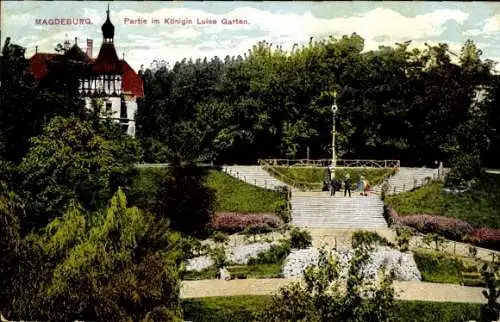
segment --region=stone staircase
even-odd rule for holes
[[[249,184],[257,186],[262,188],[269,189],[274,189],[281,186],[288,186],[287,184],[277,179],[272,176],[260,166],[255,166],[237,165],[227,166],[225,165],[221,168],[224,172]]]
[[[388,195],[392,194],[396,194],[408,191],[426,184],[427,182],[426,178],[437,179],[438,177],[438,168],[419,168],[401,167],[397,173],[391,177],[390,177],[388,181],[389,185]],[[373,192],[380,194],[382,189],[382,185],[379,185],[373,188]]]
[[[372,196],[366,197],[352,194],[352,197],[345,197],[338,193],[335,197],[330,197],[328,192],[296,192],[292,194],[291,206],[292,204],[292,219],[291,223],[299,227],[308,228],[329,228],[352,229],[367,229],[388,228],[387,224],[383,216],[383,203],[378,196]]]

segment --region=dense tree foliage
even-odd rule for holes
[[[124,134],[121,140],[112,139],[113,133],[99,135],[94,129],[91,122],[81,121],[75,117],[63,118],[58,116],[53,118],[45,127],[42,135],[32,138],[32,147],[19,165],[20,190],[25,200],[28,216],[25,223],[27,228],[38,228],[42,227],[55,217],[63,213],[65,207],[70,200],[79,201],[88,211],[94,211],[104,206],[119,185],[127,180],[122,178],[127,175],[139,157],[138,147],[128,140]]]
[[[29,234],[21,243],[16,253],[16,271],[10,285],[8,312],[9,317],[18,319],[71,321],[77,319],[92,320],[135,321],[180,321],[179,285],[176,268],[183,255],[177,250],[181,240],[180,234],[167,231],[165,224],[135,207],[127,207],[124,193],[119,190],[112,199],[107,208],[88,216],[85,211],[74,203],[63,216],[54,220],[38,233]]]
[[[145,99],[140,102],[137,118],[139,135],[146,143],[148,161],[165,161],[177,157],[222,163],[254,163],[259,158],[282,157],[305,158],[309,146],[310,158],[328,158],[330,154],[332,116],[330,107],[333,102],[332,96],[323,94],[338,90],[337,149],[342,158],[400,159],[406,164],[433,164],[435,160],[455,161],[464,151],[468,158],[474,153],[481,161],[487,151],[498,145],[498,134],[492,131],[498,127],[498,80],[491,76],[492,61],[481,61],[481,52],[472,41],[467,41],[458,55],[458,64],[452,63],[447,44],[441,44],[422,50],[409,48],[410,42],[363,53],[364,41],[359,35],[354,34],[340,39],[330,38],[309,43],[301,48],[294,46],[290,53],[265,42],[258,43],[242,57],[184,60],[172,66],[156,65],[142,73],[145,84]],[[488,97],[482,102],[474,102],[478,86],[484,86]]]
[[[73,115],[83,119],[87,117],[83,100],[78,92],[78,76],[86,72],[84,67],[73,64],[67,59],[62,59],[50,65],[47,77],[37,84],[28,69],[28,62],[25,57],[25,49],[10,42],[8,36],[2,49],[1,66],[1,84],[0,99],[1,103],[0,116],[0,158],[15,162],[19,162],[29,149],[30,138],[40,134],[45,123],[55,115],[66,116]]]

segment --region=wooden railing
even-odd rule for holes
[[[259,164],[263,166],[267,166],[278,167],[282,166],[289,167],[291,166],[296,167],[326,167],[331,165],[332,159],[320,159],[316,160],[306,159],[260,159]],[[339,159],[336,163],[336,167],[356,167],[379,168],[400,168],[400,160],[370,160],[348,159]]]

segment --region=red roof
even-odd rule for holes
[[[75,56],[79,58],[78,60],[86,61],[92,64],[93,71],[97,74],[108,73],[114,73],[122,75],[122,92],[133,95],[137,97],[144,97],[143,82],[139,75],[134,71],[126,61],[122,60],[118,60],[113,44],[103,44],[99,53],[98,58],[94,60],[90,58],[78,48],[72,51],[71,56]],[[47,63],[62,55],[50,53],[38,53],[30,58],[30,69],[36,80],[38,80],[47,75],[48,72]]]
[[[48,71],[47,64],[47,62],[52,60],[56,57],[60,55],[59,54],[47,53],[37,53],[30,59],[29,63],[29,67],[36,80],[37,80],[47,75]]]
[[[126,61],[120,60],[121,69],[123,80],[122,85],[122,89],[124,93],[131,92],[134,96],[139,97],[144,97],[143,81],[141,77],[134,71]]]

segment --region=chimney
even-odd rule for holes
[[[67,38],[67,33],[66,36],[66,40],[64,42],[64,50],[67,51],[70,47],[70,42]]]
[[[38,46],[35,46],[35,54],[39,53],[38,52]]]
[[[75,37],[75,45],[77,45],[77,37]]]
[[[87,39],[87,48],[86,53],[89,58],[92,58],[93,44],[93,40],[91,39]]]

